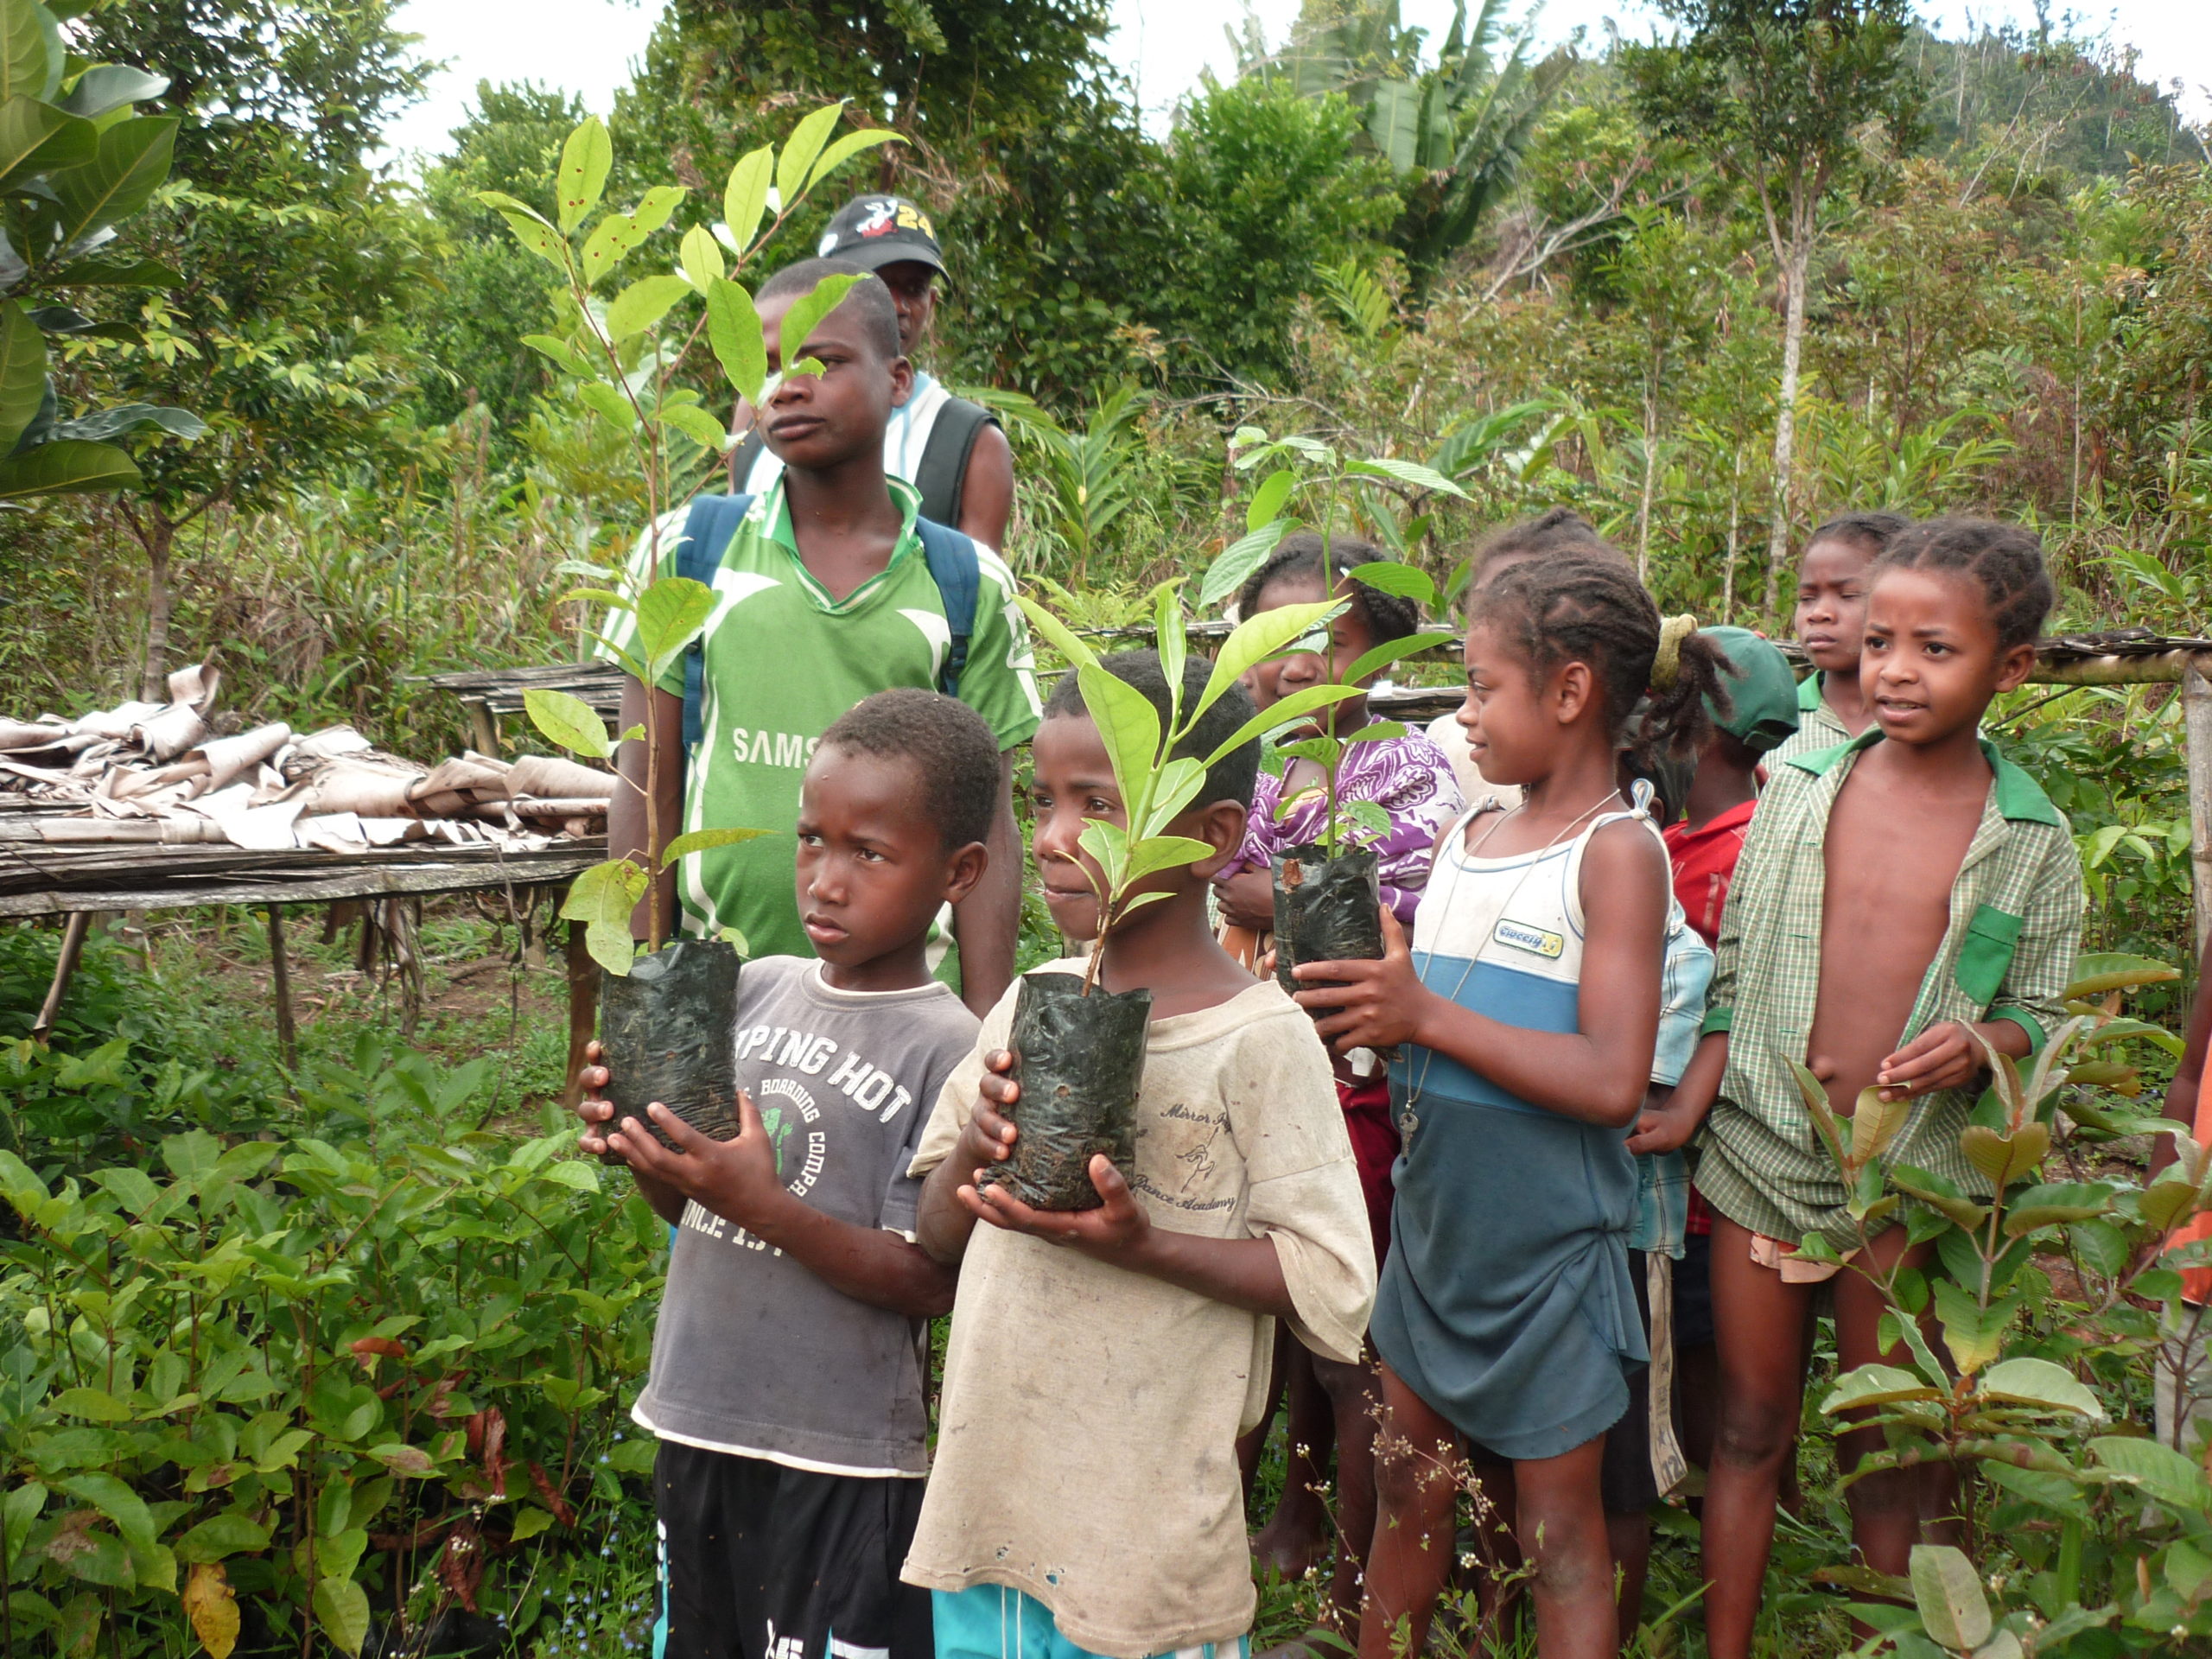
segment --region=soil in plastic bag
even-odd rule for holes
[[[632,1116],[670,1144],[645,1113],[649,1103],[661,1102],[690,1127],[719,1141],[735,1138],[741,1126],[734,1114],[736,995],[741,960],[734,945],[719,941],[683,940],[637,961],[628,976],[604,976],[601,985],[601,1037],[610,1076],[607,1095],[616,1108],[616,1122]],[[610,1152],[604,1161],[619,1164],[624,1161]]]
[[[1294,979],[1291,970],[1301,963],[1380,959],[1383,955],[1376,855],[1371,851],[1353,850],[1329,858],[1319,846],[1290,848],[1273,861],[1277,982],[1289,993],[1313,987]]]
[[[985,1177],[1035,1209],[1070,1211],[1096,1208],[1103,1202],[1088,1173],[1091,1158],[1103,1152],[1127,1179],[1133,1179],[1136,1102],[1141,1082],[1151,1001],[1148,990],[1109,993],[1095,986],[1086,997],[1078,976],[1053,972],[1027,975],[1021,981],[1009,1040],[1021,1093],[1013,1116],[1019,1129],[1013,1156]]]

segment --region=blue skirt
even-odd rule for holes
[[[1559,1456],[1601,1434],[1622,1417],[1630,1401],[1626,1378],[1649,1360],[1629,1261],[1637,1183],[1625,1129],[1584,1124],[1522,1103],[1479,1102],[1425,1090],[1393,1174],[1395,1193],[1390,1251],[1383,1267],[1370,1329],[1376,1352],[1417,1395],[1478,1446],[1515,1462]]]

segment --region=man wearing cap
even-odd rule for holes
[[[995,415],[982,405],[951,394],[938,379],[917,365],[911,394],[893,413],[885,437],[884,471],[913,484],[920,494],[922,517],[955,528],[994,550],[1002,550],[1014,497],[1012,451]],[[873,194],[855,198],[838,211],[818,243],[818,255],[874,272],[890,288],[899,316],[900,351],[911,358],[935,313],[937,280],[946,271],[930,218],[916,203],[901,197]],[[732,491],[759,495],[779,475],[781,466],[755,431],[732,455]]]

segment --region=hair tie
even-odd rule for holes
[[[1694,614],[1683,613],[1662,619],[1650,680],[1652,690],[1670,690],[1679,680],[1681,643],[1699,627]]]

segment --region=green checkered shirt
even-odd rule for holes
[[[1838,1168],[1814,1130],[1788,1061],[1804,1058],[1819,989],[1827,821],[1856,756],[1882,738],[1876,725],[1852,742],[1797,756],[1776,768],[1749,830],[1724,912],[1707,1030],[1731,1033],[1726,1077],[1706,1128],[1697,1186],[1719,1211],[1751,1230],[1790,1242],[1817,1230],[1842,1248],[1858,1242]],[[2079,862],[2068,823],[2033,780],[1983,741],[1995,775],[1979,825],[1951,888],[1949,925],[1924,978],[1900,1043],[1938,1022],[2012,1020],[2037,1049],[2064,1017],[2061,993],[2071,978],[2085,899]],[[1961,1088],[1922,1097],[1888,1156],[1945,1175],[1969,1192],[1988,1190],[1957,1146],[1977,1092]]]
[[[1797,684],[1798,728],[1764,759],[1770,776],[1784,763],[1851,741],[1853,736],[1827,703],[1822,694],[1823,675],[1817,669]]]

